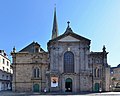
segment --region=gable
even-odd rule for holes
[[[37,42],[33,42],[18,52],[26,52],[35,53],[35,49],[37,48],[39,53],[39,51],[43,51],[44,53],[44,51]]]
[[[67,36],[57,41],[68,42],[77,42],[81,41],[71,36]]]
[[[49,46],[53,41],[53,43],[57,41],[62,42],[80,42],[78,41],[83,42],[84,42],[88,44],[89,45],[90,45],[90,41],[92,40],[90,40],[75,33],[71,30],[72,29],[68,27],[65,32],[65,33],[53,39],[49,40],[50,41],[46,44]]]

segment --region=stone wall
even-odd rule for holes
[[[34,91],[33,90],[33,85],[35,84],[39,84],[40,88],[40,91],[43,91],[46,87],[46,72],[48,68],[48,58],[47,54],[37,53],[34,54],[33,52],[33,54],[29,53],[17,53],[16,55],[16,52],[13,59],[15,60],[13,64],[12,63],[13,69],[13,73],[14,71],[13,78],[12,86],[13,91],[24,92]],[[34,68],[39,68],[39,76],[38,78],[34,78],[33,74]]]

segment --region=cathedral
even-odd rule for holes
[[[47,46],[47,53],[37,42],[33,42],[24,48],[17,52],[15,48],[14,47],[12,53],[11,51],[12,59],[13,77],[12,86],[12,90],[18,92],[45,92],[43,91],[50,92],[85,92],[83,91],[90,92],[94,92],[105,91],[109,91],[110,83],[110,67],[107,62],[107,54],[108,54],[104,45],[101,52],[96,52],[90,51],[90,46],[91,40],[90,40],[75,33],[70,26],[70,22],[68,20],[68,25],[65,31],[62,35],[58,35],[58,30],[56,12],[56,8],[54,11],[53,29],[52,32],[51,40],[48,41]]]

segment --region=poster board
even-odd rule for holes
[[[51,87],[58,87],[58,77],[51,77]]]

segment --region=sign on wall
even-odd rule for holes
[[[51,77],[51,87],[57,87],[58,85],[58,77]]]

